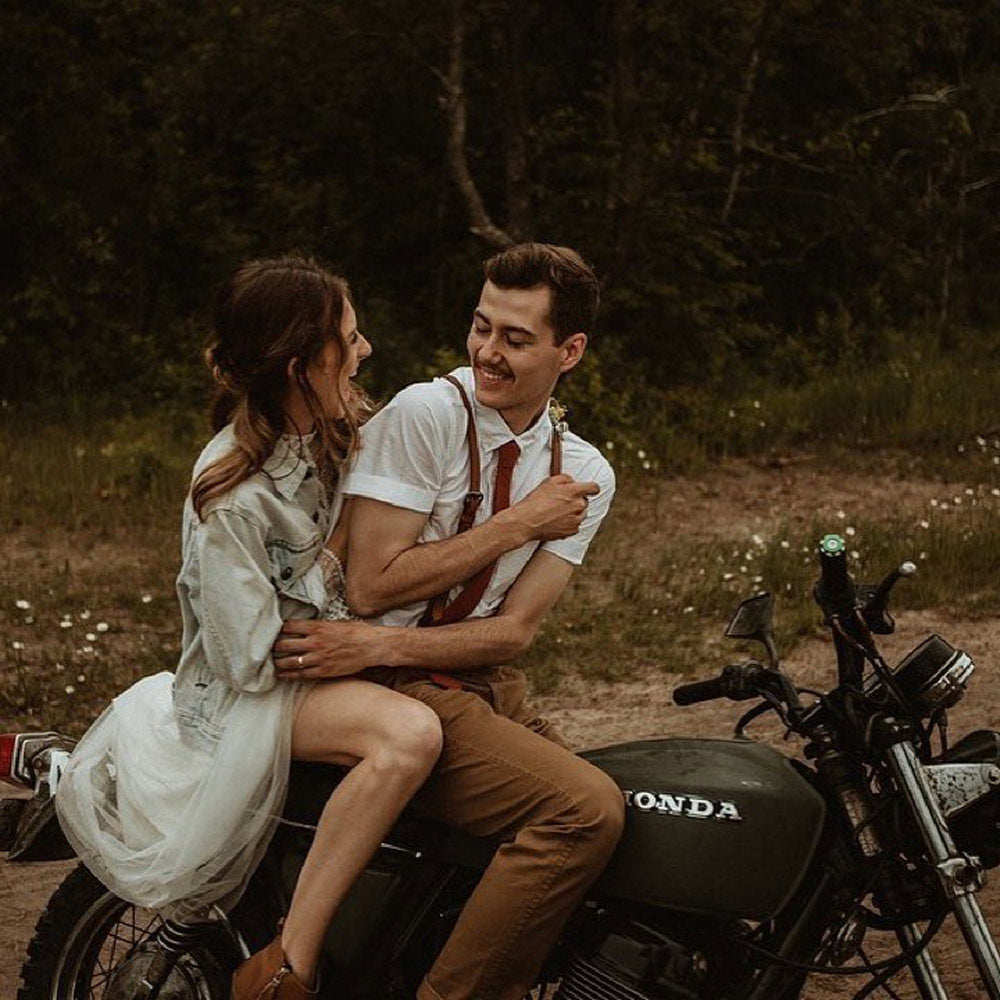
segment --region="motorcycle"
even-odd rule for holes
[[[722,698],[755,702],[737,723],[734,739],[649,739],[590,751],[582,755],[616,779],[627,801],[626,829],[613,859],[567,927],[544,969],[534,996],[571,1000],[795,1000],[812,972],[863,978],[854,1000],[866,998],[907,968],[923,1000],[949,998],[927,946],[953,913],[990,999],[1000,1000],[1000,957],[977,901],[984,870],[1000,863],[1000,733],[980,729],[949,745],[946,713],[962,697],[974,669],[970,657],[935,634],[922,642],[893,669],[881,657],[874,637],[894,631],[888,594],[915,566],[906,562],[875,586],[856,586],[848,571],[843,538],[830,534],[820,544],[821,573],[813,594],[834,637],[838,683],[827,692],[798,689],[779,663],[772,631],[772,598],[764,592],[741,603],[727,629],[728,637],[762,642],[766,657],[725,667],[717,677],[678,686],[673,693],[678,706]],[[221,1000],[226,996],[233,966],[267,941],[285,909],[321,809],[343,772],[327,766],[295,764],[283,820],[238,906],[185,925],[137,909],[111,894],[80,865],[53,894],[29,946],[18,1000],[152,1000]],[[325,942],[323,996],[363,1000],[411,998],[497,846],[405,812],[338,912]],[[9,848],[8,862],[70,856],[53,814],[52,798],[72,743],[53,733],[4,737],[0,744],[0,772],[34,791],[30,800],[4,800],[0,815],[0,848]],[[747,725],[769,711],[803,742],[802,761],[746,738]],[[885,932],[899,944],[892,955],[873,962],[863,948],[867,932]]]

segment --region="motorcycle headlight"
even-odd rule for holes
[[[946,640],[936,634],[930,636],[908,654],[893,671],[894,678],[916,713],[925,718],[930,717],[936,710],[950,708],[961,699],[975,666],[968,654],[951,646]],[[877,696],[883,686],[878,680],[869,691]]]

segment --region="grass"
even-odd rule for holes
[[[866,467],[885,477],[886,509],[864,519],[849,511],[842,520],[772,519],[759,535],[726,529],[707,534],[691,531],[692,517],[678,515],[674,481],[663,474],[682,450],[665,456],[637,438],[612,442],[621,485],[612,515],[525,662],[537,688],[550,691],[567,675],[623,681],[651,668],[705,675],[739,655],[739,647],[721,646],[721,633],[737,601],[764,587],[777,594],[778,646],[784,652],[818,627],[818,613],[809,597],[817,569],[813,550],[819,536],[839,526],[856,552],[856,576],[874,581],[906,557],[918,563],[921,573],[900,586],[899,604],[911,608],[945,608],[969,617],[992,615],[1000,602],[1000,431],[989,426],[988,392],[1000,390],[992,376],[976,373],[959,382],[946,370],[917,384],[896,372],[856,378],[845,406],[848,384],[832,380],[795,392],[781,389],[723,415],[711,447],[699,429],[674,432],[686,442],[686,467],[709,471],[719,454],[767,454],[792,448],[823,451],[823,462],[855,472]],[[0,522],[5,538],[0,566],[0,728],[45,726],[79,734],[113,696],[141,675],[175,667],[181,626],[172,587],[179,560],[179,514],[192,460],[207,432],[197,417],[183,411],[88,424],[36,423],[29,414],[0,409],[0,445],[6,458],[0,480]],[[894,509],[892,477],[942,479],[927,506]],[[751,433],[732,422],[766,424]],[[872,450],[876,441],[894,447],[893,453]],[[850,435],[851,426],[867,431],[864,441]],[[885,399],[886,379],[898,393]]]
[[[929,475],[969,469],[963,457],[981,447],[1000,449],[1000,366],[986,368],[973,359],[928,360],[919,356],[873,368],[862,365],[831,370],[797,386],[763,385],[756,391],[682,389],[627,401],[633,418],[628,426],[609,435],[619,466],[642,472],[698,473],[718,458],[798,451],[837,446],[849,454],[865,456],[874,450],[901,449]],[[996,470],[982,469],[983,477],[995,476]]]
[[[879,520],[813,522],[804,527],[779,524],[767,539],[753,535],[750,540],[678,541],[647,503],[637,503],[635,484],[628,484],[616,504],[615,516],[594,545],[591,570],[572,582],[557,614],[550,616],[527,662],[538,688],[550,691],[568,671],[601,680],[623,680],[647,668],[707,675],[742,652],[760,656],[760,650],[718,643],[738,602],[758,591],[768,589],[776,596],[776,640],[780,652],[788,653],[801,638],[819,631],[820,614],[810,594],[818,573],[816,542],[831,529],[845,533],[851,555],[852,572],[859,583],[877,583],[890,569],[911,558],[919,572],[898,586],[893,603],[909,609],[943,608],[953,614],[973,618],[995,615],[1000,599],[1000,498],[982,486],[943,501],[916,515],[892,513]]]

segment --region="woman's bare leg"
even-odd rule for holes
[[[441,750],[441,728],[437,715],[425,705],[382,686],[360,680],[348,679],[317,684],[299,707],[293,727],[292,756],[298,760],[344,763],[346,758],[358,761],[328,800],[318,824],[316,833],[298,879],[282,934],[282,946],[289,964],[306,985],[314,982],[325,932],[338,906],[406,804],[432,770]]]

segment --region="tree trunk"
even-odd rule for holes
[[[761,0],[756,13],[752,33],[752,39],[737,101],[732,130],[732,146],[733,166],[721,215],[722,222],[728,222],[738,193],[744,167],[743,159],[746,116],[755,87],[759,69],[761,46],[767,14],[768,0]]]
[[[514,0],[507,7],[504,18],[494,29],[494,44],[499,64],[498,79],[504,83],[497,95],[503,137],[505,186],[507,218],[507,232],[517,240],[527,239],[531,231],[531,204],[528,180],[529,161],[527,140],[528,122],[524,96],[523,69],[527,63],[524,54],[524,35],[526,19],[523,3]]]
[[[612,17],[612,31],[614,58],[612,92],[611,134],[619,153],[612,165],[608,204],[612,222],[612,252],[606,280],[626,272],[630,266],[632,242],[638,206],[641,200],[645,160],[641,134],[636,56],[637,30],[637,0],[615,0]]]
[[[464,87],[464,67],[465,13],[463,0],[452,0],[449,39],[448,70],[443,83],[442,103],[447,121],[447,149],[449,169],[466,209],[470,232],[497,249],[506,248],[515,242],[511,235],[492,221],[469,169],[466,145],[467,105]]]

